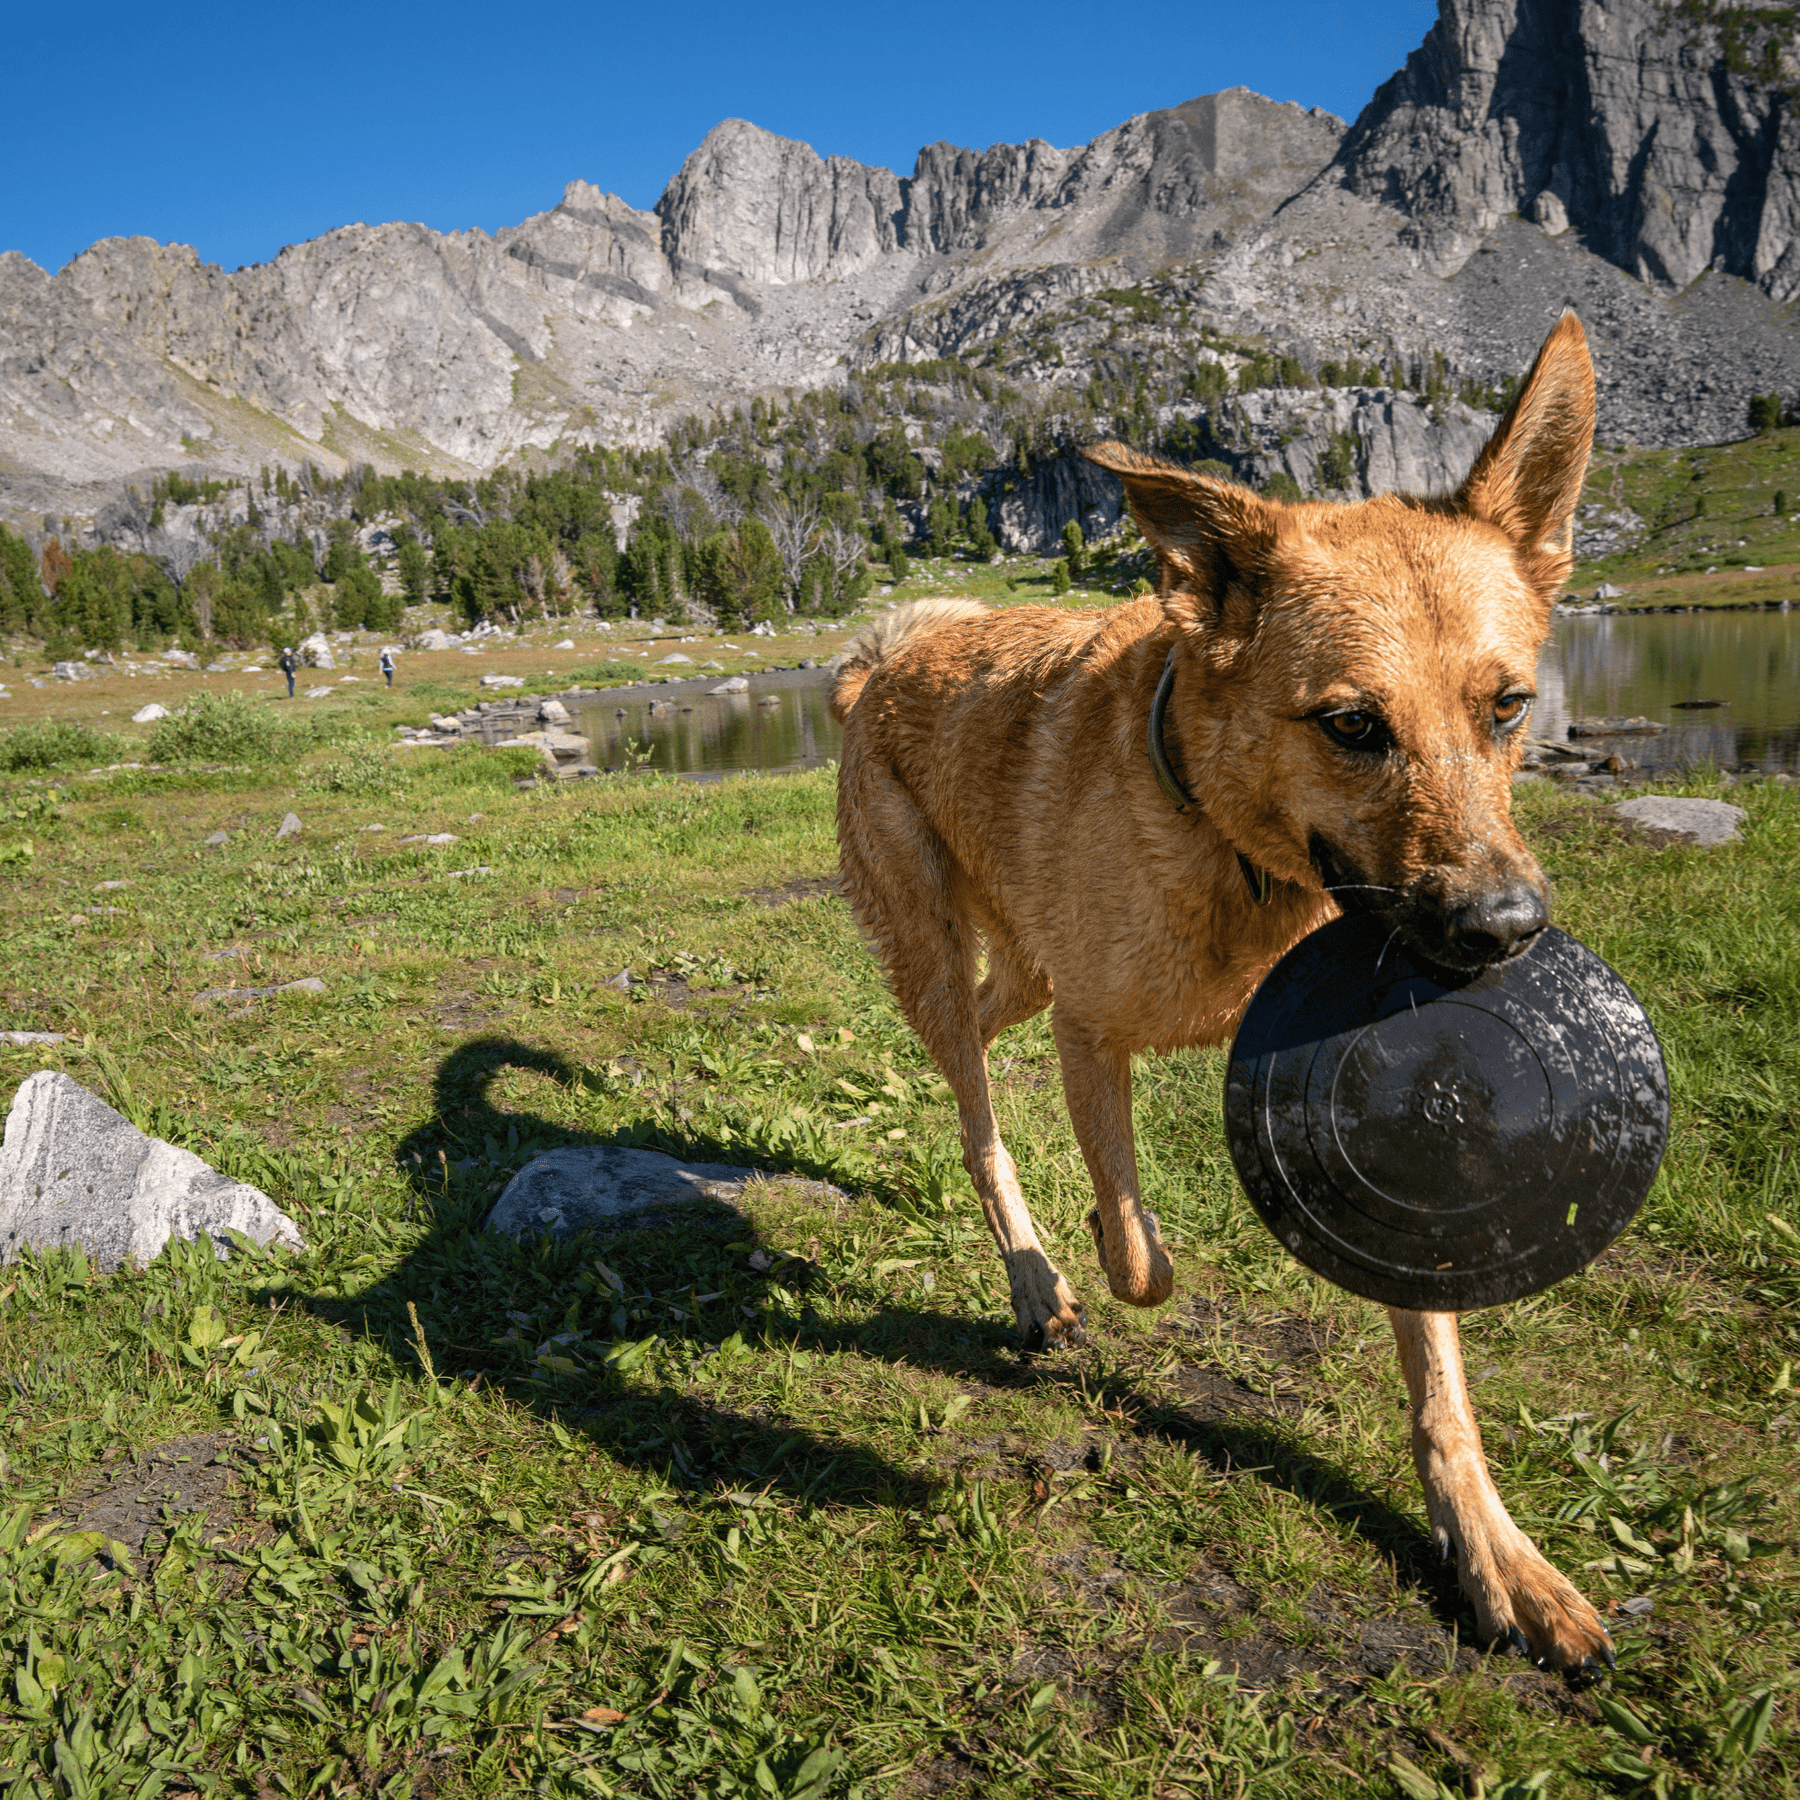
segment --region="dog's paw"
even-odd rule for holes
[[[1088,1227],[1094,1242],[1099,1266],[1114,1297],[1136,1306],[1157,1306],[1170,1297],[1174,1285],[1173,1264],[1161,1240],[1158,1216],[1146,1210],[1141,1215],[1147,1227],[1142,1248],[1137,1256],[1123,1255],[1115,1263],[1109,1259],[1100,1209],[1096,1205],[1087,1216]]]
[[[1021,1335],[1022,1348],[1029,1353],[1076,1345],[1085,1340],[1081,1303],[1059,1272],[1039,1248],[1009,1259],[1008,1268],[1012,1302]]]
[[[1513,1541],[1494,1546],[1483,1555],[1464,1548],[1458,1556],[1460,1585],[1474,1608],[1483,1642],[1524,1655],[1542,1667],[1573,1674],[1614,1667],[1614,1652],[1610,1636],[1592,1604],[1518,1532]]]

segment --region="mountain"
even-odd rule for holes
[[[551,210],[494,234],[355,224],[231,273],[144,238],[103,240],[52,277],[15,252],[0,254],[0,513],[38,523],[46,513],[86,519],[123,484],[178,465],[230,474],[275,461],[472,472],[580,442],[649,445],[682,417],[786,387],[814,388],[876,363],[975,358],[1055,412],[1101,377],[1163,383],[1149,398],[1166,411],[1201,358],[1239,370],[1352,361],[1437,371],[1427,435],[1446,424],[1442,393],[1488,389],[1518,372],[1565,303],[1583,313],[1601,371],[1602,438],[1668,445],[1737,435],[1751,393],[1800,394],[1800,147],[1794,115],[1800,12],[1699,0],[1444,0],[1427,39],[1352,123],[1236,88],[1134,118],[1081,147],[928,145],[904,178],[729,119],[707,134],[648,213],[580,181]],[[1211,397],[1208,430],[1251,454],[1293,433],[1296,407],[1320,444],[1374,398],[1304,396],[1288,381],[1251,404]],[[1108,297],[1140,292],[1123,316]]]

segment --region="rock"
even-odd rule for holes
[[[558,650],[572,650],[577,647],[572,639],[566,638],[557,643],[554,648]]]
[[[441,734],[459,734],[462,730],[462,723],[457,717],[445,715],[433,715],[430,720],[431,729]]]
[[[172,648],[162,653],[161,660],[189,669],[199,669],[199,658],[196,653],[177,648]]]
[[[1596,602],[1607,602],[1625,597],[1626,591],[1610,583],[1602,583],[1595,589],[1593,597]]]
[[[78,681],[88,678],[91,673],[86,664],[69,661],[60,661],[53,664],[52,675],[54,679],[65,681]]]
[[[554,699],[546,699],[539,706],[537,715],[540,720],[552,724],[562,724],[568,722],[571,716],[567,708],[561,701]]]
[[[157,703],[149,703],[132,715],[132,722],[141,724],[154,722],[170,716],[169,709]]]
[[[553,727],[524,734],[502,741],[500,748],[535,748],[556,765],[578,763],[591,757],[590,739],[582,735]]]
[[[228,833],[222,830],[218,830],[208,836],[204,841],[208,846],[220,846],[226,844],[229,840]]]
[[[414,834],[400,837],[397,842],[401,844],[423,843],[428,845],[441,846],[452,844],[458,841],[456,835],[446,832],[429,834]]]
[[[453,879],[490,875],[494,872],[491,865],[477,865],[468,868],[450,871],[446,871],[446,878]]]
[[[267,998],[282,993],[324,993],[327,985],[318,977],[307,977],[286,983],[267,986],[244,986],[202,990],[194,996],[193,1004],[197,1006],[216,1004],[227,1001],[247,1001]]]
[[[708,690],[710,695],[728,695],[743,694],[749,691],[750,684],[747,679],[737,675],[719,683]]]
[[[172,1238],[188,1241],[206,1235],[221,1258],[229,1254],[229,1234],[236,1231],[260,1244],[302,1248],[297,1228],[261,1190],[230,1180],[189,1151],[146,1136],[68,1075],[43,1069],[26,1079],[13,1099],[0,1152],[0,1260],[12,1260],[21,1249],[82,1246],[99,1269],[112,1271],[129,1261],[148,1264]]]
[[[1628,735],[1643,736],[1662,734],[1666,729],[1663,724],[1642,716],[1621,717],[1609,716],[1597,718],[1580,718],[1571,721],[1566,729],[1569,739],[1579,739]]]
[[[335,655],[330,641],[323,632],[315,632],[302,640],[297,649],[301,661],[307,666],[324,670],[336,669]]]
[[[410,640],[410,647],[417,651],[440,651],[454,648],[454,641],[449,634],[438,628],[430,628]]]
[[[480,684],[483,688],[494,689],[523,687],[524,678],[491,672],[481,678]]]
[[[320,699],[330,697],[334,694],[335,690],[327,686],[316,686],[305,691],[305,697],[312,699]]]
[[[691,664],[694,659],[684,654],[676,652],[667,655],[660,659],[657,659],[658,665],[683,664]]]
[[[1739,840],[1746,816],[1745,810],[1725,802],[1706,799],[1657,795],[1645,795],[1616,803],[1610,810],[1616,815],[1648,829],[1676,834],[1705,848]]]
[[[737,1210],[746,1184],[760,1179],[751,1169],[685,1161],[644,1149],[593,1146],[558,1149],[534,1158],[512,1178],[487,1219],[486,1230],[527,1237],[547,1233],[555,1238],[662,1223],[659,1215],[706,1200]]]
[[[758,697],[757,703],[759,707],[770,708],[779,707],[781,703],[781,696],[777,694],[765,694]]]
[[[14,1030],[0,1031],[0,1041],[15,1046],[46,1045],[67,1042],[67,1034]]]
[[[114,891],[126,888],[133,884],[127,879],[112,879],[100,882],[94,885],[93,891],[98,893]]]
[[[277,843],[303,831],[302,823],[296,814],[289,810],[282,819],[275,834]]]

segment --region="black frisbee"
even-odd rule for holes
[[[1233,1046],[1225,1084],[1225,1118],[1232,1157],[1249,1198],[1266,1224],[1300,1262],[1352,1293],[1407,1310],[1468,1311],[1517,1299],[1554,1284],[1596,1258],[1638,1210],[1659,1167],[1668,1131],[1668,1082],[1655,1032],[1625,982],[1601,958],[1558,929],[1545,929],[1522,956],[1464,980],[1410,959],[1388,925],[1373,917],[1344,917],[1309,935],[1274,966],[1251,1001]]]

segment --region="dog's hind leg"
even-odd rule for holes
[[[1567,1671],[1613,1665],[1611,1640],[1593,1607],[1545,1558],[1510,1518],[1492,1482],[1466,1386],[1455,1314],[1389,1310],[1413,1409],[1412,1443],[1434,1536],[1444,1556],[1456,1555],[1461,1588],[1473,1607],[1485,1642],[1504,1641],[1542,1663]]]
[[[1166,1301],[1173,1289],[1173,1267],[1160,1239],[1156,1218],[1142,1208],[1133,1137],[1129,1053],[1094,1038],[1071,1020],[1060,1002],[1053,1016],[1066,1102],[1098,1202],[1087,1221],[1112,1295],[1133,1305],[1150,1306]]]
[[[861,765],[855,807],[839,809],[845,892],[885,962],[900,1006],[949,1084],[958,1104],[963,1158],[1004,1264],[1025,1350],[1040,1350],[1081,1336],[1081,1305],[1040,1244],[1026,1205],[1015,1165],[999,1134],[988,1081],[983,1029],[1032,995],[1027,974],[992,971],[979,1004],[975,979],[979,937],[963,874],[897,779]],[[1015,1014],[1021,1018],[1041,1009],[1041,1002]]]

